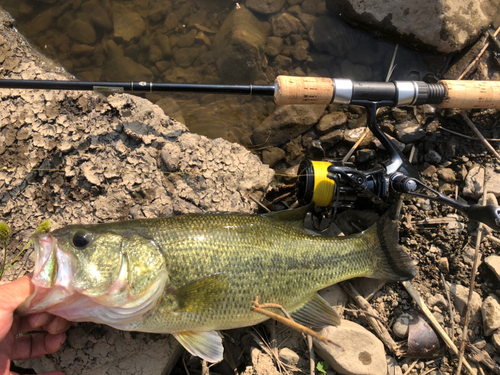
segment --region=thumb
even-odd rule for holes
[[[0,300],[2,300],[2,304],[1,309],[8,312],[14,312],[16,308],[24,302],[27,297],[34,293],[35,288],[31,281],[31,276],[24,276],[14,281],[0,285]]]

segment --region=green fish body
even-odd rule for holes
[[[280,304],[298,322],[311,327],[339,324],[340,319],[333,309],[316,292],[323,288],[347,279],[363,276],[388,280],[406,280],[416,275],[412,260],[398,245],[397,224],[386,215],[369,229],[359,234],[343,237],[325,237],[308,235],[300,225],[307,208],[294,210],[262,215],[212,213],[153,219],[137,220],[105,224],[68,226],[50,233],[35,236],[36,262],[32,281],[36,287],[35,292],[19,310],[24,314],[47,311],[73,321],[90,321],[107,324],[118,329],[172,334],[193,354],[213,362],[221,360],[223,353],[221,339],[215,331],[248,326],[263,322],[267,317],[251,311],[252,303],[258,295],[259,302]]]

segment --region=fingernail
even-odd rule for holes
[[[33,323],[32,326],[33,328],[37,328],[47,324],[50,319],[50,315],[46,313],[38,313],[40,314],[36,314],[34,318],[31,318]]]
[[[59,332],[66,331],[69,327],[71,323],[66,320],[63,318],[58,317],[57,332]]]

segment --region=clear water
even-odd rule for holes
[[[154,82],[221,83],[216,62],[218,57],[213,52],[214,40],[226,18],[239,4],[231,0],[69,0],[65,1],[47,0],[0,0],[0,5],[15,18],[19,30],[34,46],[59,63],[79,80],[110,81],[150,80]],[[257,83],[261,84],[272,83],[278,74],[324,76],[362,80],[385,81],[395,47],[394,43],[373,37],[369,34],[346,25],[338,36],[344,44],[343,52],[332,47],[330,52],[320,51],[311,42],[306,49],[307,59],[289,56],[291,63],[286,67],[277,57],[267,54],[258,82],[237,82],[241,84]],[[252,130],[273,112],[274,106],[271,98],[225,95],[189,94],[147,94],[147,98],[163,107],[167,114],[182,121],[194,132],[214,138],[220,137],[249,146]],[[446,57],[415,52],[400,46],[397,55],[392,79],[408,79],[417,80],[432,77],[445,65]],[[117,32],[116,15],[120,10],[131,14],[129,32],[138,34],[131,38],[117,35],[128,31]],[[191,61],[180,64],[171,54],[185,46],[195,49],[198,56]],[[309,41],[307,31],[283,37],[284,45],[293,48],[298,42]],[[158,48],[159,40],[165,41],[164,35],[168,37],[171,52]],[[129,66],[115,60],[116,50],[128,58]],[[294,13],[299,9],[301,1],[293,1],[299,8],[292,8],[286,3],[283,9]],[[258,15],[259,20],[271,24],[273,15]],[[310,16],[325,17],[326,11],[316,11]],[[334,22],[344,23],[339,17]]]

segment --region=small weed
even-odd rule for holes
[[[316,369],[323,375],[325,375],[329,367],[329,366],[328,362],[324,361],[319,361],[317,364]]]

